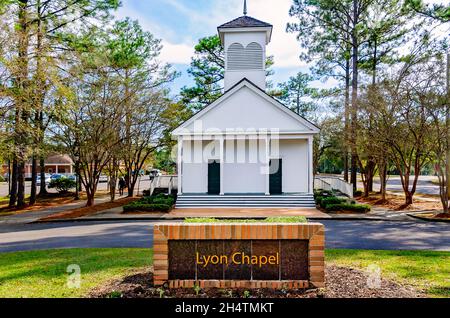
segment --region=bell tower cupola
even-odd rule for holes
[[[247,2],[244,0],[244,15],[218,27],[218,31],[225,53],[225,91],[227,91],[240,81],[245,78],[249,80],[263,90],[266,90],[266,70],[265,66],[266,56],[266,46],[270,43],[273,26],[269,24],[248,16],[247,15]]]

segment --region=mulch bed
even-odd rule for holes
[[[405,206],[405,200],[403,196],[399,196],[388,194],[386,197],[386,201],[381,201],[381,195],[377,193],[371,193],[368,198],[362,197],[357,197],[356,200],[360,203],[365,204],[369,204],[376,207],[380,207],[395,211],[403,211],[426,210],[442,210],[442,206],[440,201],[433,202],[421,200],[419,196],[414,197],[412,205]]]
[[[244,298],[249,291],[251,298],[412,298],[425,297],[425,295],[409,286],[405,286],[389,280],[382,279],[380,288],[370,289],[367,284],[368,274],[362,271],[349,268],[332,265],[326,266],[326,288],[306,290],[284,290],[262,289],[251,290],[239,289],[202,289],[197,296],[193,289],[164,289],[163,293],[163,297],[175,298]],[[153,287],[153,279],[152,268],[144,272],[139,272],[119,280],[114,281],[104,286],[99,287],[91,291],[88,297],[93,298],[161,298],[161,289]]]
[[[9,208],[7,203],[1,205],[0,210],[0,214],[9,212],[10,214],[30,212],[31,211],[38,211],[46,208],[51,207],[67,204],[74,202],[74,194],[70,193],[61,194],[57,193],[49,193],[43,197],[38,197],[36,203],[31,206],[27,204],[24,208],[20,209],[15,208]]]
[[[8,207],[8,203],[0,204],[0,215],[7,215],[24,213],[38,211],[43,210],[47,208],[52,207],[64,205],[76,202],[74,193],[68,192],[70,193],[59,194],[61,193],[49,193],[44,196],[38,196],[35,204],[31,206],[27,204],[23,209],[11,208]],[[81,200],[85,200],[87,198],[85,193],[81,191],[80,196]],[[107,194],[109,193],[105,191],[97,191],[97,196]]]
[[[450,222],[450,215],[448,214],[442,213],[438,214],[434,213],[421,213],[419,214],[409,215],[412,216],[412,217],[427,221],[442,222]]]
[[[85,207],[74,209],[51,215],[51,216],[40,219],[39,221],[51,221],[65,219],[74,219],[94,214],[102,211],[111,209],[125,205],[134,201],[138,200],[140,198],[135,197],[131,198],[125,198],[119,199],[113,202],[108,202],[97,204],[93,206],[89,207]]]

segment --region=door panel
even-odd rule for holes
[[[212,195],[216,195],[220,194],[220,162],[218,161],[210,161],[208,165],[208,194]]]
[[[270,160],[270,167],[271,167],[270,171],[271,173],[269,177],[270,183],[269,181],[270,194],[273,195],[277,195],[282,194],[282,159],[272,159],[274,160]]]

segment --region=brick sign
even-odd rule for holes
[[[215,224],[163,224],[155,225],[154,234],[154,255],[155,285],[161,285],[167,282],[171,288],[183,287],[190,288],[197,284],[203,287],[285,288],[295,288],[322,287],[324,282],[324,225],[318,224]]]

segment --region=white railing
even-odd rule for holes
[[[332,176],[316,176],[315,179],[314,184],[314,188],[316,189],[331,190],[337,190],[345,194],[351,198],[353,198],[354,193],[353,192],[353,185],[347,182],[343,179],[338,177]]]
[[[177,185],[178,177],[175,175],[162,175],[164,176],[159,176],[154,178],[150,185],[150,195],[153,195],[153,193],[156,188],[160,188],[167,189],[168,194],[172,193],[172,189],[177,189]]]
[[[324,190],[331,191],[332,189],[332,188],[331,184],[319,178],[315,178],[314,183],[314,189],[319,190]]]

